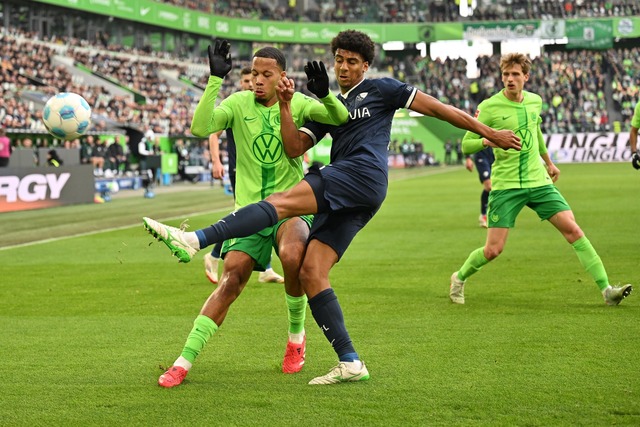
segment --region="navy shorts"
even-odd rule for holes
[[[482,183],[488,179],[490,179],[491,173],[491,167],[494,160],[493,150],[485,150],[480,151],[474,154],[474,161],[480,182]]]
[[[309,240],[316,239],[329,246],[335,251],[340,259],[357,233],[367,224],[379,209],[386,195],[387,184],[386,175],[383,179],[364,179],[353,173],[349,173],[340,168],[329,165],[321,168],[315,166],[310,168],[308,173],[304,178],[313,190],[318,204],[318,212],[314,216],[314,220],[310,231]]]

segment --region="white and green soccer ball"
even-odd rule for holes
[[[45,126],[49,133],[58,138],[65,140],[69,140],[77,138],[84,134],[88,129],[91,123],[91,108],[85,99],[81,96],[77,94],[69,92],[64,92],[51,97],[46,103],[43,112],[43,121]]]

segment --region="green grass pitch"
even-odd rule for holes
[[[636,284],[636,291],[618,307],[606,307],[598,290],[560,234],[526,209],[519,218],[502,255],[467,282],[465,306],[455,306],[448,301],[449,277],[472,250],[483,245],[486,232],[477,226],[480,189],[476,174],[457,167],[392,171],[388,198],[379,213],[359,235],[331,275],[355,347],[370,368],[370,382],[324,386],[307,386],[308,379],[326,373],[336,362],[335,355],[307,312],[307,362],[301,374],[285,375],[279,371],[286,342],[286,314],[282,286],[259,283],[255,274],[216,335],[211,339],[182,386],[168,390],[157,387],[157,377],[178,356],[193,320],[212,288],[204,276],[201,253],[189,264],[181,265],[142,229],[143,214],[178,226],[187,216],[193,230],[215,221],[230,209],[231,201],[219,188],[158,194],[154,200],[116,196],[111,203],[0,215],[0,356],[0,424],[4,426],[172,425],[269,426],[287,425],[316,426],[529,425],[640,425],[640,196],[640,175],[627,164],[560,165],[562,173],[558,186],[574,210],[576,218],[605,263],[611,282]],[[45,243],[18,245],[37,240]]]

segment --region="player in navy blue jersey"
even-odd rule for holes
[[[487,208],[489,196],[491,189],[491,167],[495,159],[492,147],[488,147],[474,154],[466,159],[466,168],[471,172],[475,165],[480,182],[483,186],[483,190],[481,194],[481,198],[479,222],[480,227],[487,228]]]
[[[305,290],[313,316],[338,356],[339,362],[328,374],[311,379],[310,384],[330,384],[369,379],[369,374],[354,348],[346,328],[341,308],[329,281],[329,271],[339,260],[356,234],[377,212],[386,196],[388,184],[388,149],[392,119],[397,108],[406,108],[444,120],[458,127],[479,133],[499,147],[520,149],[520,139],[510,130],[494,130],[459,109],[447,105],[409,85],[393,79],[365,79],[365,74],[374,58],[375,46],[370,37],[360,31],[348,30],[339,33],[330,44],[335,61],[334,72],[342,94],[338,97],[347,107],[350,117],[346,124],[334,128],[309,122],[298,131],[291,116],[290,101],[294,91],[292,79],[282,78],[280,90],[281,133],[286,154],[293,158],[301,155],[329,131],[333,138],[330,164],[321,168],[312,168],[302,181],[288,191],[272,194],[262,201],[242,208],[211,226],[194,232],[186,232],[144,217],[144,224],[149,232],[167,245],[173,254],[183,260],[188,260],[200,249],[219,241],[252,234],[285,218],[306,214],[315,214],[307,249],[300,271],[300,280]],[[313,62],[304,67],[309,79],[307,86],[320,99],[329,94],[328,77],[322,63]]]

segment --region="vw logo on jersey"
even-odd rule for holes
[[[264,164],[273,164],[279,161],[283,155],[283,149],[281,141],[276,135],[269,133],[262,133],[253,140],[252,151],[255,157]]]
[[[521,129],[515,132],[518,137],[520,137],[522,144],[522,150],[524,151],[528,151],[531,149],[533,140],[532,134],[529,130],[525,128],[526,129]]]

